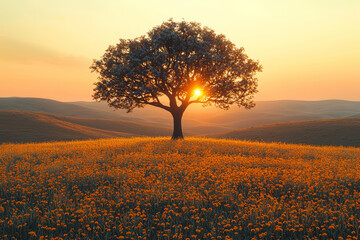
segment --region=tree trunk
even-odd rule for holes
[[[176,140],[185,138],[183,136],[181,122],[182,117],[183,113],[183,111],[178,111],[180,110],[172,112],[173,120],[173,131],[172,140]]]

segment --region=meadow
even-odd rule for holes
[[[175,239],[358,239],[360,230],[360,148],[340,147],[325,147],[198,138],[187,138],[182,141],[171,141],[167,138],[147,138],[111,139],[33,144],[0,144],[0,239]]]

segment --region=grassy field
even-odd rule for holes
[[[0,144],[0,239],[188,239],[358,239],[360,230],[360,148],[322,147],[194,138],[174,142],[166,138],[132,138],[34,144]]]

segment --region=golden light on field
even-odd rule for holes
[[[360,196],[359,192],[360,178],[360,148],[323,147],[195,138],[188,138],[183,141],[171,141],[167,138],[131,138],[125,139],[104,139],[93,141],[80,141],[34,144],[10,144],[0,145],[0,230],[0,239],[195,239],[358,239],[360,226]]]

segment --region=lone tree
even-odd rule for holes
[[[126,109],[130,112],[137,107],[142,107],[146,104],[161,108],[171,113],[173,117],[173,132],[172,139],[183,139],[181,120],[184,112],[191,103],[201,103],[205,106],[213,104],[221,109],[228,109],[230,105],[235,103],[248,109],[254,107],[253,94],[257,92],[257,80],[254,74],[262,69],[259,63],[248,58],[242,47],[238,48],[223,35],[217,35],[214,31],[195,22],[175,22],[171,19],[153,28],[147,35],[131,40],[120,39],[119,43],[115,46],[110,46],[100,60],[95,60],[90,68],[99,74],[98,80],[95,84],[93,99],[107,101],[108,105],[115,108]]]

